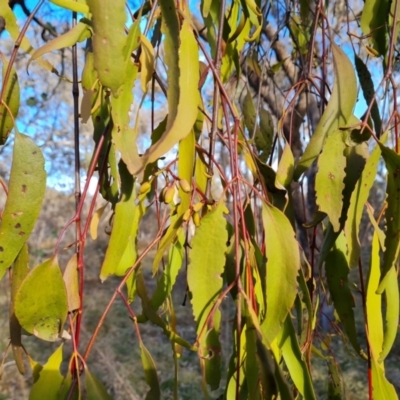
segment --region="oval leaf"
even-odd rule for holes
[[[21,284],[16,295],[15,306],[15,314],[22,327],[27,331],[44,340],[50,341],[54,341],[58,340],[68,313],[68,306],[67,293],[61,272],[56,257],[53,257],[40,265],[32,269]]]

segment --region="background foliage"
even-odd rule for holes
[[[397,75],[398,0],[354,2],[294,1],[158,1],[139,4],[92,0],[55,0],[34,4],[0,0],[2,83],[0,97],[1,182],[4,196],[0,229],[0,274],[5,294],[3,320],[10,332],[3,359],[5,392],[9,381],[20,388],[17,396],[52,399],[165,398],[290,399],[343,398],[396,399],[400,389],[396,345],[399,317],[398,261],[400,241]],[[46,188],[46,184],[65,191],[74,186],[74,199]],[[7,371],[11,365],[28,378],[22,382]],[[17,23],[18,6],[23,10],[25,23]]]

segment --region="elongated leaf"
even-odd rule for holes
[[[371,361],[372,371],[372,381],[374,397],[374,400],[398,400],[398,396],[397,396],[395,388],[386,378],[384,372],[382,368],[378,363],[374,357]]]
[[[346,244],[343,232],[341,232],[336,241],[334,246],[329,253],[325,261],[325,268],[327,281],[332,300],[336,311],[343,325],[345,331],[352,345],[358,354],[362,354],[360,346],[358,342],[353,309],[355,305],[354,299],[350,290],[348,279],[349,269],[346,257]]]
[[[60,400],[59,394],[61,387],[63,383],[64,379],[60,372],[60,367],[62,362],[63,352],[63,344],[61,344],[49,358],[47,362],[43,367],[40,372],[39,378],[34,384],[32,388],[29,396],[29,400]]]
[[[328,388],[328,400],[343,400],[344,396],[344,386],[339,368],[336,361],[331,357],[329,357],[328,360],[329,375]]]
[[[180,45],[178,53],[178,48],[174,49],[174,54],[178,59],[179,68],[175,70],[176,66],[175,63],[167,64],[168,68],[168,75],[173,74],[167,81],[174,86],[168,89],[168,96],[173,93],[173,98],[176,98],[176,86],[179,86],[179,96],[175,103],[168,97],[169,108],[171,105],[173,110],[169,109],[169,113],[166,130],[158,141],[148,149],[142,159],[142,166],[133,172],[137,175],[147,164],[155,161],[171,149],[176,144],[190,133],[197,118],[199,70],[198,51],[198,47],[192,30],[187,20],[185,18],[180,33]],[[174,114],[175,108],[177,113]]]
[[[125,4],[122,2],[116,2],[109,0],[86,0],[92,14],[93,28],[93,32],[94,66],[98,73],[99,79],[103,86],[110,88],[115,98],[118,97],[118,91],[120,87],[124,82],[126,65],[126,59],[124,55],[124,47],[126,43],[126,37],[124,33],[124,28],[126,20]]]
[[[379,139],[381,133],[382,127],[382,123],[377,103],[374,98],[375,91],[372,79],[371,74],[367,67],[361,59],[355,54],[355,63],[356,69],[365,100],[368,106],[373,102],[371,110],[371,116],[374,122],[375,131]]]
[[[27,240],[32,231],[39,213],[44,196],[46,184],[46,173],[44,170],[44,158],[39,148],[29,137],[17,132],[15,138],[12,164],[9,185],[9,191],[0,227],[0,280],[5,272],[11,265]]]
[[[141,358],[143,367],[145,374],[146,383],[149,385],[150,389],[145,398],[147,400],[156,400],[161,398],[161,392],[155,363],[149,352],[142,342],[140,344],[141,354]]]
[[[14,127],[14,122],[16,119],[18,114],[20,102],[20,88],[17,74],[14,68],[12,68],[5,88],[2,87],[3,95],[2,101],[7,105],[8,110],[2,102],[0,105],[0,145],[4,145],[10,133]],[[2,62],[2,81],[4,86],[6,74],[9,64],[7,58],[1,52],[0,55]],[[12,116],[10,116],[9,111],[11,112]]]
[[[341,131],[335,131],[326,139],[324,148],[318,160],[318,171],[316,177],[315,188],[317,197],[316,201],[321,212],[325,212],[328,216],[335,232],[339,231],[340,227],[339,219],[341,215],[343,202],[343,195],[346,161],[344,154],[345,146]]]
[[[22,327],[27,331],[44,340],[50,341],[54,341],[58,340],[68,313],[68,302],[66,289],[61,272],[56,257],[48,260],[31,270],[21,284],[17,292],[15,300],[15,314]]]
[[[198,228],[192,242],[189,254],[190,262],[188,269],[188,285],[192,295],[191,303],[192,303],[194,316],[197,323],[197,335],[202,334],[200,341],[200,356],[205,358],[206,378],[212,390],[218,388],[220,379],[220,345],[218,340],[220,319],[220,311],[216,309],[210,319],[210,313],[221,292],[223,284],[222,275],[224,268],[228,236],[226,228],[226,222],[223,216],[224,204],[222,203],[204,217],[201,224]]]
[[[68,302],[68,311],[72,312],[79,309],[81,302],[79,292],[79,288],[78,265],[77,254],[74,254],[69,261],[64,272],[63,278],[66,286]]]
[[[153,47],[151,43],[146,36],[142,35],[140,37],[142,51],[140,55],[141,69],[141,84],[142,90],[145,94],[147,91],[147,85],[150,81],[153,74],[154,66],[154,51]]]
[[[84,17],[77,25],[70,30],[64,34],[48,42],[43,46],[35,51],[34,52],[28,62],[27,67],[28,68],[31,62],[49,52],[72,46],[85,40],[91,37],[91,33],[90,26],[91,22]]]
[[[369,36],[375,50],[382,56],[386,55],[388,43],[387,26],[386,28],[387,20],[387,11],[389,7],[389,0],[366,0],[363,9],[360,22],[361,28],[364,34]]]
[[[286,318],[281,335],[278,337],[279,347],[281,348],[283,357],[291,377],[296,387],[304,399],[316,399],[309,370],[305,361],[303,358],[293,325],[290,315],[289,314]]]
[[[380,362],[386,358],[390,351],[395,341],[397,335],[399,322],[399,304],[400,300],[399,291],[399,287],[396,268],[392,267],[387,274],[387,282],[385,287],[386,303],[385,330],[384,334],[384,338],[382,346],[382,351],[378,358]]]
[[[122,167],[123,164],[120,164],[123,178],[123,188],[122,186],[123,195],[120,202],[116,206],[112,230],[109,243],[100,273],[100,278],[103,282],[110,275],[116,274],[123,275],[126,273],[126,269],[122,270],[119,267],[127,247],[132,241],[131,235],[136,206],[135,201],[136,194],[134,188],[134,180],[126,170],[126,167]],[[126,264],[127,269],[130,265],[130,263]]]
[[[270,344],[274,340],[294,303],[297,292],[297,277],[300,266],[300,261],[299,246],[296,240],[292,226],[284,213],[273,206],[263,202],[262,209],[262,216],[265,233],[265,243],[267,263],[266,295],[267,299],[267,312],[266,317],[261,326],[266,339]]]
[[[353,66],[347,56],[342,49],[333,43],[332,48],[334,65],[335,81],[329,101],[314,133],[307,147],[296,168],[293,179],[297,180],[308,168],[318,156],[323,146],[326,137],[339,128],[345,126],[352,115],[357,96],[357,83]]]
[[[360,254],[360,249],[359,232],[362,215],[363,210],[369,196],[369,193],[375,180],[381,151],[379,146],[376,146],[367,161],[361,176],[356,185],[350,199],[350,205],[348,211],[348,215],[344,229],[348,250],[348,261],[350,267],[358,265],[358,261]]]
[[[87,395],[87,399],[90,400],[112,400],[112,398],[108,393],[105,387],[102,382],[101,382],[92,374],[91,373],[88,368],[85,368],[85,379]]]
[[[385,212],[386,228],[386,237],[385,244],[386,250],[384,254],[381,279],[381,283],[378,289],[378,293],[383,293],[388,277],[388,273],[395,265],[396,260],[398,259],[400,247],[400,181],[399,177],[400,165],[400,156],[390,149],[378,142],[388,171],[386,193],[387,191],[387,207]]]
[[[63,8],[73,11],[86,14],[87,13],[89,13],[89,8],[86,4],[86,0],[80,0],[76,1],[72,0],[50,0],[50,2]]]
[[[21,326],[15,315],[14,305],[17,292],[22,282],[25,278],[29,271],[28,263],[29,259],[28,248],[26,243],[22,248],[13,265],[12,272],[11,300],[10,307],[10,319],[9,323],[10,327],[10,339],[13,355],[18,369],[21,374],[25,374],[25,368],[23,362],[23,356],[24,352],[21,339],[21,332],[22,334]]]

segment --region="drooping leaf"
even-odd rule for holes
[[[339,128],[347,125],[349,119],[352,115],[353,109],[355,105],[357,96],[357,83],[353,66],[349,59],[343,50],[332,42],[332,47],[334,66],[335,80],[331,95],[327,105],[315,131],[311,138],[309,143],[295,170],[294,179],[298,180],[318,156],[323,146],[326,137]]]
[[[12,351],[17,368],[22,375],[25,373],[25,368],[23,362],[23,357],[24,351],[21,339],[22,330],[19,322],[15,315],[14,305],[17,292],[22,282],[25,278],[29,271],[28,260],[29,262],[29,255],[26,243],[22,248],[12,267],[12,280],[11,291],[10,314],[10,318],[9,322],[10,328],[10,339]]]
[[[303,358],[290,315],[287,315],[282,331],[278,337],[278,341],[284,360],[294,384],[304,399],[316,399],[312,382],[309,370],[305,361]]]
[[[346,257],[346,243],[343,232],[341,232],[336,240],[335,244],[328,254],[325,261],[325,269],[328,286],[335,309],[338,315],[351,344],[358,354],[362,355],[362,351],[358,342],[353,309],[355,305],[354,299],[350,290],[348,279],[349,269]]]
[[[355,54],[355,63],[356,69],[365,100],[368,106],[373,102],[371,110],[371,116],[374,122],[374,126],[377,137],[379,138],[381,134],[382,127],[382,123],[379,111],[378,105],[374,98],[375,91],[374,86],[372,79],[371,74],[367,67],[361,59]]]
[[[188,285],[192,295],[191,303],[192,303],[194,316],[197,323],[197,333],[200,337],[200,356],[206,358],[206,372],[207,382],[213,390],[218,388],[220,379],[220,345],[218,340],[220,319],[220,312],[217,308],[211,316],[210,313],[221,292],[223,284],[222,274],[224,269],[228,236],[226,228],[226,221],[223,216],[224,204],[220,203],[215,209],[204,216],[201,225],[197,228],[196,233],[192,241],[191,248],[189,253],[190,263],[188,267]],[[208,370],[213,371],[211,375]]]
[[[387,17],[389,5],[389,0],[366,0],[363,9],[360,22],[361,28],[364,34],[368,36],[376,51],[382,56],[386,55],[388,43],[387,26]]]
[[[266,318],[261,326],[268,343],[272,343],[279,332],[290,310],[294,303],[297,292],[297,277],[300,266],[300,259],[299,246],[296,240],[292,225],[283,212],[271,205],[264,203],[262,205],[262,217],[265,233],[265,244],[267,263],[266,286],[267,310]]]
[[[369,196],[369,193],[374,182],[376,175],[381,152],[379,146],[376,146],[366,162],[364,169],[360,178],[357,182],[355,187],[351,195],[350,202],[344,229],[348,251],[348,256],[347,256],[350,268],[357,265],[360,254],[360,246],[359,233],[362,214],[365,205]]]
[[[68,304],[67,293],[61,272],[56,257],[53,257],[31,270],[21,284],[17,292],[15,300],[15,314],[22,327],[27,331],[44,340],[50,341],[54,341],[58,340],[68,313]]]
[[[149,385],[150,389],[147,393],[145,399],[148,400],[156,400],[161,398],[161,392],[157,372],[156,366],[153,359],[151,355],[147,349],[141,341],[140,343],[141,357],[143,368],[145,372],[145,376],[146,382]]]
[[[328,360],[329,377],[328,384],[328,400],[342,400],[345,394],[344,390],[344,386],[339,367],[333,357],[329,357]]]
[[[13,153],[13,159],[10,176],[9,187],[9,191],[0,226],[0,280],[5,272],[11,265],[27,240],[32,231],[39,213],[44,196],[46,184],[46,173],[44,169],[44,158],[38,146],[27,136],[16,132]]]
[[[154,51],[153,47],[151,43],[146,36],[142,35],[140,36],[141,46],[142,51],[140,55],[141,71],[141,84],[142,90],[145,94],[147,91],[147,85],[150,81],[152,77],[154,68]]]
[[[123,182],[122,190],[123,194],[121,200],[116,206],[111,235],[109,243],[100,273],[100,278],[103,282],[110,275],[116,274],[118,271],[118,275],[123,275],[126,273],[126,269],[121,271],[119,267],[128,244],[131,243],[131,235],[136,206],[135,201],[136,194],[134,188],[134,182],[133,178],[122,164],[119,164],[123,170]]]
[[[90,225],[90,234],[92,239],[95,240],[97,239],[97,231],[99,223],[100,220],[104,212],[104,211],[108,204],[105,204],[105,205],[97,209],[93,215]]]
[[[72,29],[68,31],[64,34],[46,43],[45,45],[34,51],[29,60],[27,66],[29,68],[30,63],[35,60],[52,51],[70,47],[87,39],[91,37],[91,32],[90,28],[91,24],[90,20],[83,18]]]
[[[316,193],[316,201],[319,207],[319,211],[324,212],[328,215],[331,223],[335,232],[339,231],[340,227],[340,218],[342,210],[343,200],[343,195],[346,161],[344,154],[345,146],[341,131],[335,131],[326,139],[323,150],[318,160],[318,171],[316,175],[315,187]]]
[[[112,400],[112,397],[108,393],[103,383],[98,380],[89,370],[86,366],[85,371],[85,378],[87,397],[88,400]]]
[[[386,235],[385,246],[386,250],[384,253],[381,279],[381,283],[378,289],[378,293],[383,293],[388,279],[388,272],[394,267],[399,255],[400,245],[400,181],[399,177],[400,171],[400,156],[390,149],[379,142],[378,143],[388,171],[387,178],[387,185],[386,189],[387,195],[387,207],[385,212],[386,228]]]
[[[132,172],[135,174],[139,173],[147,164],[155,161],[171,149],[176,144],[190,133],[197,118],[198,110],[198,92],[199,72],[198,47],[192,30],[187,20],[185,18],[180,33],[180,48],[174,48],[171,57],[178,57],[178,69],[175,62],[167,65],[168,69],[168,83],[173,86],[168,88],[168,98],[169,112],[166,130],[158,141],[148,149],[142,157],[142,167]],[[161,8],[163,9],[163,4],[168,2],[161,2]],[[170,93],[174,96],[170,99]],[[175,89],[179,87],[178,93]],[[163,10],[163,19],[165,16]],[[168,13],[172,14],[169,9]]]
[[[81,301],[79,293],[79,284],[78,267],[78,263],[77,254],[74,254],[71,258],[67,264],[63,277],[65,285],[67,291],[68,305],[68,311],[72,312],[79,309],[81,304]]]
[[[114,2],[110,0],[86,0],[92,15],[93,31],[94,66],[98,73],[99,79],[103,86],[111,89],[114,97],[118,97],[118,91],[125,79],[126,59],[124,55],[124,47],[126,43],[126,37],[124,33],[124,28],[126,20],[125,4],[122,2]]]
[[[383,369],[376,359],[372,357],[371,361],[372,373],[372,381],[374,397],[374,400],[398,400],[398,395],[397,395],[395,387],[386,379],[385,374]]]
[[[7,109],[3,103],[0,103],[0,145],[4,145],[10,133],[14,127],[14,123],[18,114],[20,102],[20,88],[17,74],[15,69],[11,67],[11,72],[9,75],[6,87],[2,87],[0,93],[3,93],[2,101],[7,105]],[[9,66],[9,62],[2,52],[0,55],[2,62],[2,83],[5,84],[6,73]],[[12,118],[9,113],[10,111],[12,115]]]
[[[64,380],[64,379],[60,372],[60,367],[62,362],[63,352],[63,344],[61,344],[49,358],[47,362],[40,371],[38,380],[34,383],[29,396],[29,400],[60,400],[59,393]]]

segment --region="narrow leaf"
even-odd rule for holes
[[[293,179],[298,180],[318,156],[323,146],[326,137],[339,128],[345,126],[352,115],[357,96],[357,83],[354,68],[348,57],[340,47],[332,42],[332,47],[334,66],[335,81],[329,101],[314,133],[307,147],[296,168]]]
[[[154,50],[152,45],[145,35],[140,35],[141,47],[140,61],[141,65],[141,87],[143,92],[146,93],[147,91],[147,85],[150,81],[152,77],[154,68]]]
[[[81,301],[79,293],[79,288],[78,265],[77,254],[74,254],[69,261],[64,272],[63,278],[65,283],[66,291],[67,289],[68,307],[68,311],[72,312],[79,309],[81,304]]]
[[[149,385],[150,389],[145,398],[147,400],[156,400],[161,398],[161,392],[157,372],[155,363],[149,352],[142,342],[140,343],[141,357],[142,363],[145,374],[146,383]]]
[[[102,382],[101,382],[93,375],[91,373],[87,367],[85,369],[85,379],[87,395],[87,399],[90,400],[112,400],[112,398],[108,393],[105,387]]]
[[[13,67],[7,81],[7,86],[0,89],[3,93],[2,103],[0,103],[0,145],[4,145],[10,133],[14,127],[14,123],[18,114],[20,103],[20,88],[16,71]],[[0,51],[0,55],[2,62],[2,83],[5,84],[5,78],[9,63],[6,57]],[[7,105],[8,109],[4,106],[3,102]],[[13,115],[11,117],[9,112]]]
[[[40,211],[45,192],[46,182],[46,173],[44,170],[44,158],[39,148],[29,137],[19,133],[16,133],[14,145],[13,159],[10,176],[9,187],[9,191],[0,227],[0,279],[2,278],[7,268],[9,268],[28,239],[32,231]]]
[[[21,284],[16,295],[15,304],[15,313],[22,327],[27,331],[44,340],[50,341],[54,341],[58,340],[68,313],[68,302],[66,289],[60,269],[58,265],[57,258],[52,258],[31,270]]]

